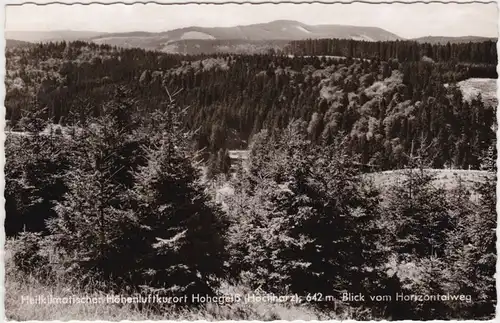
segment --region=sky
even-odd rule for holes
[[[5,30],[18,31],[82,30],[104,32],[148,31],[155,32],[190,26],[221,27],[262,23],[280,19],[295,20],[308,24],[336,24],[379,27],[405,38],[428,36],[475,36],[498,37],[498,9],[496,4],[371,4],[336,4],[324,5],[320,4],[238,5],[188,5],[162,6],[151,4],[124,5],[120,4],[110,5],[58,5],[38,6],[34,5],[10,6],[5,7]],[[9,3],[18,3],[21,1],[10,0]],[[103,2],[109,2],[114,0],[99,0]]]

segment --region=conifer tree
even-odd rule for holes
[[[123,272],[122,263],[127,263],[128,255],[119,247],[123,236],[134,217],[134,211],[130,209],[126,194],[131,178],[129,166],[133,168],[135,160],[130,156],[137,156],[137,150],[130,149],[139,145],[131,134],[130,123],[130,106],[123,97],[123,93],[119,90],[115,93],[115,99],[107,105],[105,115],[90,122],[70,140],[75,140],[74,165],[65,175],[68,191],[62,200],[55,207],[58,216],[52,219],[48,224],[54,246],[60,253],[68,267],[83,275],[82,283],[96,275],[102,279],[122,278]]]
[[[5,170],[6,176],[5,189],[6,209],[5,229],[8,236],[15,235],[22,231],[42,232],[47,233],[45,221],[54,216],[53,207],[57,201],[61,199],[67,188],[63,179],[65,172],[70,166],[71,143],[65,140],[61,134],[56,134],[50,130],[50,124],[39,116],[43,113],[43,109],[39,111],[25,111],[19,123],[21,132],[8,134],[5,142],[6,158],[6,165]]]
[[[420,165],[416,169],[411,166],[419,164],[412,163],[409,168],[404,171],[400,182],[391,188],[389,200],[385,212],[387,213],[389,230],[393,233],[392,241],[395,252],[412,257],[429,257],[435,255],[440,256],[444,253],[445,241],[444,233],[450,226],[450,222],[444,188],[435,187],[434,177]]]
[[[124,285],[129,286],[131,291],[150,292],[181,296],[191,293],[212,293],[224,271],[224,233],[225,225],[224,214],[210,200],[199,180],[200,175],[191,152],[189,138],[181,128],[179,109],[170,101],[163,111],[157,111],[140,127],[136,127],[130,115],[133,106],[127,105],[118,99],[109,105],[108,113],[88,126],[79,137],[79,166],[67,173],[69,190],[65,198],[56,208],[58,215],[50,224],[53,244],[60,252],[66,266],[82,276],[82,283],[92,279],[110,282],[109,288],[119,288]],[[133,151],[124,148],[137,147]]]
[[[131,194],[137,219],[133,233],[141,238],[133,239],[134,243],[128,245],[128,253],[136,259],[136,280],[147,282],[143,284],[150,290],[181,296],[197,293],[213,293],[219,278],[225,274],[225,240],[224,235],[225,225],[225,215],[209,198],[199,180],[199,174],[188,156],[184,156],[182,149],[176,149],[166,138],[154,148],[147,150],[147,164],[141,167],[135,175],[135,184]]]
[[[475,267],[476,285],[476,289],[479,294],[476,303],[474,314],[485,318],[494,317],[495,305],[497,301],[496,282],[495,277],[497,256],[496,243],[497,212],[496,205],[497,201],[496,192],[497,180],[496,173],[491,173],[475,188],[476,192],[480,197],[476,206],[476,211],[470,225],[471,244],[476,248],[475,260],[471,265]],[[495,166],[492,170],[496,170]]]
[[[265,282],[267,288],[276,292],[285,292],[334,294],[343,290],[360,291],[374,290],[380,281],[378,268],[384,260],[384,252],[375,241],[379,235],[376,220],[378,216],[378,197],[376,192],[368,189],[361,182],[341,143],[337,142],[334,146],[317,148],[312,147],[307,139],[306,123],[294,122],[265,149],[262,142],[253,146],[268,154],[259,155],[252,151],[248,176],[236,179],[239,183],[234,196],[228,200],[231,222],[241,225],[231,231],[231,244],[235,263],[245,271],[251,269],[252,282]],[[253,166],[254,161],[260,168]],[[278,149],[272,150],[273,145]]]

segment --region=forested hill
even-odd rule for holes
[[[496,64],[497,59],[496,40],[487,40],[480,42],[468,42],[462,43],[448,42],[441,44],[434,42],[398,41],[378,42],[356,41],[345,39],[308,39],[310,40],[293,41],[285,47],[284,51],[289,54],[312,55],[328,55],[358,57],[377,57],[384,60],[396,58],[402,61],[415,61],[424,58],[436,61],[448,61],[492,64]]]
[[[383,169],[399,168],[405,165],[412,150],[419,151],[430,167],[437,168],[448,166],[464,168],[480,168],[479,161],[494,141],[495,107],[485,105],[480,97],[465,101],[456,83],[471,77],[496,77],[496,56],[494,42],[440,46],[417,46],[412,42],[381,42],[375,43],[335,40],[295,42],[296,54],[316,54],[335,55],[339,53],[360,54],[363,59],[279,55],[271,53],[260,55],[240,55],[182,56],[138,49],[123,49],[83,42],[39,44],[28,48],[13,48],[6,51],[7,67],[5,105],[10,126],[15,128],[23,109],[41,110],[40,116],[62,124],[73,124],[92,116],[99,116],[116,87],[125,87],[136,101],[130,113],[139,118],[164,103],[168,96],[166,88],[172,93],[182,90],[174,97],[178,104],[186,108],[185,125],[197,131],[197,147],[213,153],[226,148],[245,148],[253,135],[263,128],[272,130],[283,128],[293,119],[304,119],[311,140],[317,144],[329,143],[340,135],[348,140],[350,153],[361,155],[362,162]],[[397,60],[401,52],[412,53],[404,60]]]
[[[478,43],[487,41],[491,41],[496,42],[498,38],[490,37],[468,36],[457,37],[437,36],[427,36],[411,39],[420,43],[440,44],[444,45],[448,43],[454,44],[467,43],[471,42],[474,43]]]

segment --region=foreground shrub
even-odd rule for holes
[[[6,213],[5,226],[6,237],[14,236],[24,231],[47,233],[45,221],[55,216],[54,206],[62,197],[67,190],[64,180],[64,174],[70,168],[71,160],[70,154],[71,150],[70,142],[65,140],[62,135],[58,135],[50,131],[49,123],[42,120],[36,116],[42,111],[36,111],[32,113],[27,113],[21,120],[20,133],[13,133],[7,134],[5,144],[5,209]]]
[[[11,241],[8,245],[10,254],[11,253],[13,262],[16,268],[27,275],[34,274],[38,276],[43,271],[44,274],[50,273],[49,259],[43,254],[42,245],[43,238],[40,233],[22,232],[15,241]]]

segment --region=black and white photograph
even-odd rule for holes
[[[4,8],[4,36],[2,136],[4,245],[2,250],[4,319],[11,321],[279,321],[365,321],[494,320],[497,309],[497,76],[498,3],[494,1],[360,1],[176,1],[27,2],[9,0]]]

